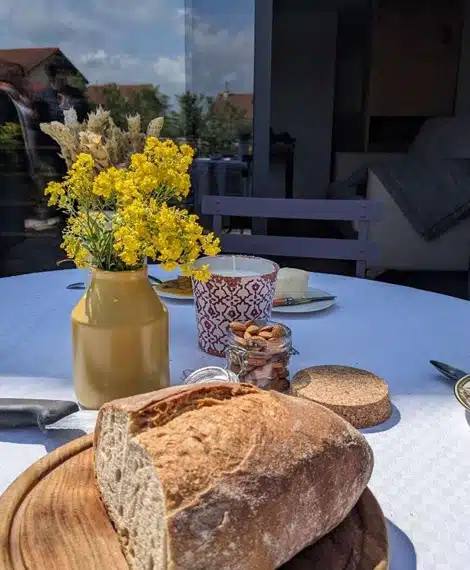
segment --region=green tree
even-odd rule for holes
[[[113,83],[103,86],[104,108],[110,111],[114,121],[120,127],[125,128],[126,124],[126,117],[129,115],[140,114],[142,121],[142,128],[146,129],[149,122],[156,117],[165,115],[168,111],[169,105],[168,96],[160,92],[159,86],[137,86],[130,92],[128,96],[123,96],[120,88],[117,84]]]
[[[169,107],[169,99],[167,95],[160,92],[159,86],[143,86],[134,90],[129,97],[127,103],[131,111],[130,114],[134,114],[139,113],[141,117],[143,129],[146,129],[150,121],[155,118],[160,116],[164,116],[168,113]]]
[[[142,128],[145,130],[150,120],[158,116],[165,116],[165,121],[161,136],[176,139],[183,138],[196,149],[198,156],[204,156],[215,154],[233,154],[236,150],[236,143],[241,137],[249,141],[252,131],[252,124],[246,115],[246,111],[232,104],[229,97],[216,99],[197,93],[187,91],[177,96],[178,110],[171,110],[168,95],[161,92],[158,86],[137,86],[124,97],[118,84],[112,83],[103,87],[104,108],[110,111],[114,120],[119,127],[126,128],[126,116],[139,113],[142,120]]]
[[[21,146],[22,140],[22,130],[20,124],[16,122],[5,122],[0,128],[0,150],[4,151],[9,152],[16,150]]]
[[[103,108],[106,110],[111,112],[111,115],[114,121],[120,128],[124,128],[126,124],[125,118],[128,113],[128,107],[126,99],[122,97],[118,84],[113,83],[103,86]]]
[[[205,154],[233,154],[236,150],[236,143],[242,137],[250,137],[252,129],[251,121],[246,117],[246,111],[235,106],[228,100],[224,100],[220,99],[216,101],[211,98],[207,98],[207,112],[204,118],[204,124],[202,134],[202,152]]]
[[[203,95],[187,91],[177,97],[179,108],[179,126],[181,134],[187,139],[188,143],[196,147],[200,145],[205,125],[207,110],[207,98]]]
[[[165,116],[165,120],[161,134],[162,137],[173,139],[177,139],[184,138],[184,130],[181,125],[181,117],[179,112],[174,110],[169,110]]]

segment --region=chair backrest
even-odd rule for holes
[[[348,200],[316,199],[242,198],[238,197],[204,196],[202,204],[202,213],[213,216],[213,230],[220,237],[223,251],[244,254],[350,260],[356,261],[356,276],[365,277],[367,265],[377,259],[377,246],[368,240],[369,223],[380,219],[382,203],[376,201],[361,199]],[[270,219],[328,220],[356,222],[357,239],[344,239],[234,234],[222,232],[222,216],[245,217]]]

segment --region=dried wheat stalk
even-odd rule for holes
[[[129,165],[132,154],[143,151],[146,138],[150,136],[159,138],[164,122],[163,117],[153,119],[149,124],[146,134],[141,132],[141,117],[137,115],[127,117],[128,130],[124,131],[117,127],[113,121],[110,112],[100,107],[95,111],[89,114],[88,119],[81,123],[77,119],[77,114],[73,109],[64,112],[64,123],[55,121],[50,123],[41,123],[40,129],[57,142],[61,149],[61,155],[69,169],[80,153],[88,153],[93,157],[97,170],[101,171],[111,166],[125,167]]]

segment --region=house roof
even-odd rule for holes
[[[17,64],[22,66],[27,73],[31,71],[50,57],[60,53],[59,48],[24,48],[20,49],[0,49],[0,59]]]
[[[83,78],[86,81],[85,77],[83,75],[63,53],[58,47],[46,47],[44,48],[30,48],[8,49],[0,49],[0,61],[16,64],[21,66],[27,74],[43,63],[48,59],[54,56],[61,57],[68,65],[79,73]]]
[[[253,118],[253,93],[224,93],[219,93],[216,98],[215,103],[216,109],[222,109],[226,101],[233,106],[246,112],[246,118],[252,120]]]
[[[87,89],[87,93],[89,101],[97,105],[105,105],[105,89],[114,84],[104,84],[102,85],[89,85]],[[121,84],[116,86],[119,88],[121,97],[127,99],[134,93],[140,89],[145,88],[153,88],[153,84],[131,84],[123,85]]]

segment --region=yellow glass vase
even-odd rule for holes
[[[104,403],[114,399],[152,391],[169,386],[169,330],[167,309],[153,289],[148,279],[147,267],[134,271],[112,272],[92,269],[92,278],[86,293],[72,311],[73,374],[76,396],[82,406],[89,409],[97,409]]]

